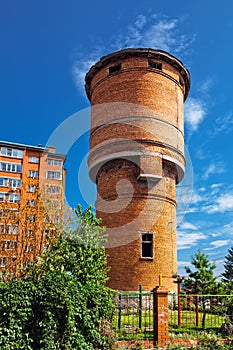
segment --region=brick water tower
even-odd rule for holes
[[[184,119],[183,106],[190,87],[190,74],[180,60],[165,51],[143,48],[128,48],[102,57],[89,71],[86,76],[86,91],[91,104],[91,123],[89,163],[89,176],[97,185],[96,211],[106,229],[108,237],[106,248],[110,268],[108,285],[114,289],[135,291],[141,282],[145,290],[150,290],[159,284],[159,275],[163,276],[163,283],[170,291],[177,290],[171,275],[177,272],[176,228],[176,184],[182,180],[185,167],[184,144]]]

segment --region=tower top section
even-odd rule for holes
[[[188,70],[179,59],[167,52],[162,50],[158,50],[149,48],[126,48],[128,49],[121,50],[114,52],[102,57],[98,62],[91,67],[87,74],[85,78],[86,82],[85,86],[87,95],[89,100],[91,100],[91,93],[92,95],[91,86],[93,77],[101,70],[110,66],[113,65],[112,69],[116,68],[115,72],[117,72],[118,66],[114,66],[115,64],[130,58],[146,58],[149,60],[157,60],[162,61],[167,63],[179,72],[184,90],[184,101],[187,97],[190,89],[190,75]]]

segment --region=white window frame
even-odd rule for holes
[[[4,156],[13,158],[17,158],[21,159],[23,158],[23,154],[24,154],[23,150],[21,150],[13,148],[5,147],[1,147],[1,155]]]
[[[7,256],[6,258],[6,256],[2,256],[1,258],[0,256],[0,267],[6,267]]]
[[[57,194],[60,195],[61,193],[61,186],[59,185],[54,184],[50,184],[46,183],[46,193],[49,194],[53,195]]]
[[[39,171],[37,170],[28,170],[28,177],[33,178],[38,178],[39,176]]]
[[[25,246],[24,251],[30,253],[34,251],[35,250],[35,246],[31,244],[29,244]]]
[[[0,171],[9,172],[23,173],[22,172],[22,164],[20,163],[14,163],[0,162]]]
[[[51,157],[47,158],[47,164],[51,166],[57,166],[61,167],[62,165],[62,161],[61,159],[53,158],[49,158]]]
[[[34,163],[38,164],[39,162],[39,157],[35,156],[29,156],[29,161],[30,163]]]
[[[1,177],[0,175],[0,186],[3,187],[10,187],[14,189],[15,188],[20,188],[22,183],[21,179],[19,178],[13,178]]]
[[[0,192],[0,202],[4,202],[6,201],[10,203],[19,203],[20,201],[20,196],[18,194],[14,193],[8,193]]]
[[[37,191],[38,187],[39,186],[33,185],[28,185],[28,192],[33,193],[35,193]]]
[[[47,170],[46,178],[50,180],[62,180],[62,172],[59,171]]]
[[[18,242],[15,240],[3,240],[1,241],[2,245],[2,250],[13,250],[17,249],[18,246]]]

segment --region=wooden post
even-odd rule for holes
[[[166,347],[168,343],[168,291],[165,287],[161,286],[159,286],[154,289],[153,290],[153,305],[154,305],[153,309],[154,331],[154,340],[156,344],[157,345],[162,348],[166,348]]]

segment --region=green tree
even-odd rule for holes
[[[205,327],[206,311],[206,304],[209,300],[204,296],[207,294],[215,294],[219,291],[221,287],[221,283],[217,282],[214,275],[214,271],[216,267],[215,263],[209,261],[208,255],[204,254],[199,248],[198,251],[195,255],[191,260],[191,264],[194,266],[195,270],[193,270],[189,267],[185,266],[186,273],[188,274],[188,278],[184,278],[182,282],[185,286],[188,292],[194,294],[200,294],[199,301],[200,299],[203,310],[202,325],[203,330]]]
[[[76,211],[78,222],[64,232],[60,232],[57,237],[51,240],[42,258],[38,259],[37,263],[32,263],[21,277],[0,283],[0,349],[5,350],[26,349],[61,350],[76,349],[80,350],[111,349],[112,337],[109,325],[113,310],[112,291],[105,286],[107,270],[105,252],[101,244],[104,238],[103,229],[99,226],[100,220],[96,218],[90,207],[84,212],[80,205]]]
[[[227,283],[233,280],[233,247],[232,247],[228,250],[228,254],[225,258],[224,269],[224,271],[222,275],[223,276],[222,281],[225,283]]]

